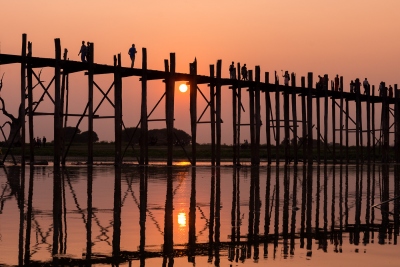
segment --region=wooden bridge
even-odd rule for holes
[[[268,72],[264,72],[264,82],[261,81],[261,73],[259,65],[248,72],[248,80],[233,78],[222,78],[222,61],[218,59],[216,66],[210,65],[210,76],[197,75],[197,60],[189,64],[189,73],[179,73],[175,71],[175,54],[171,52],[169,60],[164,60],[165,70],[152,70],[147,68],[147,55],[146,48],[142,49],[142,68],[126,68],[121,66],[121,55],[114,55],[114,65],[95,64],[94,59],[94,43],[89,43],[89,62],[80,62],[68,60],[66,48],[62,55],[60,39],[55,39],[55,58],[47,58],[33,57],[32,45],[23,33],[21,55],[0,54],[0,65],[9,64],[21,64],[21,110],[27,111],[20,119],[21,144],[22,148],[21,163],[25,165],[25,139],[34,140],[34,115],[52,115],[54,119],[54,166],[65,164],[70,145],[64,145],[62,141],[63,121],[69,116],[80,116],[76,129],[83,119],[87,118],[89,138],[87,164],[93,164],[93,120],[100,117],[94,113],[93,93],[95,88],[99,89],[103,96],[99,106],[106,100],[111,103],[114,109],[115,141],[115,162],[117,166],[122,164],[124,156],[122,144],[122,130],[125,126],[122,119],[122,81],[124,77],[139,76],[141,83],[141,111],[139,124],[141,129],[139,164],[148,165],[148,123],[151,114],[148,110],[147,95],[147,83],[151,80],[162,80],[165,84],[165,92],[157,105],[165,98],[165,118],[168,144],[167,153],[167,165],[173,165],[174,133],[174,94],[175,82],[187,82],[190,86],[190,104],[191,150],[187,155],[192,165],[196,165],[197,124],[206,122],[200,120],[209,108],[211,133],[212,165],[220,165],[222,136],[221,131],[221,116],[222,104],[221,91],[224,87],[232,91],[232,101],[227,105],[232,105],[233,165],[240,165],[241,159],[240,139],[242,126],[249,126],[250,132],[251,165],[259,165],[262,157],[270,164],[274,161],[278,164],[283,161],[287,164],[322,162],[342,163],[372,161],[378,159],[383,162],[400,161],[400,104],[398,88],[394,85],[394,98],[386,95],[375,96],[375,87],[372,86],[369,94],[344,92],[343,77],[341,77],[338,85],[326,82],[321,90],[314,88],[313,73],[308,73],[307,77],[301,77],[299,87],[295,73],[291,74],[290,85],[280,85],[278,76],[275,71],[272,83]],[[88,98],[85,110],[82,114],[68,114],[68,74],[84,71],[88,79]],[[54,86],[54,93],[51,97],[55,109],[47,114],[36,112],[37,104],[32,100],[33,78],[45,89],[43,95],[49,95],[49,86]],[[94,75],[113,74],[114,80],[110,88],[114,90],[114,103],[109,98],[110,89],[105,93],[94,81]],[[52,82],[46,87],[35,72],[35,68],[54,68],[54,76]],[[197,107],[198,93],[207,101],[207,107],[199,117]],[[249,111],[245,120],[242,99],[244,91],[249,95]],[[355,138],[356,144],[351,149],[356,151],[355,157],[349,155],[350,147],[350,134]],[[260,145],[261,125],[265,126],[266,146]],[[14,143],[9,142],[7,148],[3,150],[3,165]],[[198,88],[199,84],[207,84],[210,90],[208,97]],[[30,142],[30,163],[34,163],[34,144]],[[261,119],[261,107],[264,101],[265,123]],[[237,63],[236,76],[241,78],[241,66]],[[379,122],[375,122],[375,114],[381,113]],[[28,132],[24,120],[28,117]],[[389,140],[394,140],[394,146],[389,146]],[[301,114],[296,108],[301,106]],[[324,109],[320,109],[322,100]],[[331,114],[327,114],[331,105]],[[265,96],[262,102],[261,93]],[[366,127],[362,122],[366,120]],[[327,136],[331,136],[330,143]],[[298,104],[298,95],[301,100]],[[125,150],[132,144],[128,144]]]

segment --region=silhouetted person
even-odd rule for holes
[[[42,141],[43,147],[45,147],[46,143],[47,140],[45,136],[43,136]]]
[[[289,85],[290,77],[289,73],[287,72],[289,71],[285,71],[284,75],[283,73],[284,81],[284,85],[287,86]]]
[[[382,81],[379,86],[379,90],[378,88],[379,92],[379,96],[381,97],[385,94],[384,90],[385,92],[385,83]]]
[[[316,84],[316,89],[322,89],[323,87],[324,79],[325,78],[319,75],[318,76],[319,80]]]
[[[243,80],[248,80],[247,69],[246,64],[244,64],[241,69],[242,79]]]
[[[360,94],[361,82],[360,84],[359,78],[356,78],[354,83],[354,87],[355,93]]]
[[[336,77],[334,79],[334,89],[335,91],[339,91],[339,77],[337,74]]]
[[[350,93],[354,93],[355,91],[355,84],[353,80],[351,80],[350,85]]]
[[[86,62],[87,50],[87,46],[85,45],[85,41],[82,41],[82,46],[81,44],[80,53],[79,51],[78,56],[81,55],[81,60],[82,62]]]
[[[92,55],[92,50],[91,52],[92,47],[91,44],[93,43],[87,42],[87,47],[86,56],[86,60],[87,62],[91,62],[90,59]]]
[[[370,85],[366,77],[365,80],[363,82],[364,93],[365,95],[369,95],[370,93]]]
[[[231,79],[235,79],[235,70],[234,63],[232,60],[232,63],[229,68],[230,78]]]
[[[389,85],[388,93],[388,97],[391,98],[393,97],[393,89],[391,85]]]
[[[135,56],[137,52],[136,47],[135,49],[135,44],[132,44],[131,48],[129,49],[128,53],[131,59],[131,68],[135,67],[134,66]]]

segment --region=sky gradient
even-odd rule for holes
[[[112,1],[97,0],[42,1],[7,1],[2,4],[2,15],[0,19],[0,52],[7,54],[21,54],[21,37],[24,32],[33,44],[33,55],[40,57],[54,57],[54,38],[61,38],[62,49],[67,48],[70,60],[79,60],[78,52],[82,40],[95,42],[95,62],[112,65],[114,55],[121,53],[123,66],[130,66],[128,50],[133,42],[138,50],[135,66],[141,66],[141,47],[147,47],[148,69],[164,70],[164,59],[169,59],[169,53],[176,53],[177,71],[189,73],[189,64],[196,56],[198,64],[198,73],[208,75],[210,65],[222,60],[223,77],[229,77],[228,68],[232,61],[247,65],[250,70],[259,64],[262,73],[278,71],[285,70],[296,73],[297,77],[307,76],[307,72],[313,72],[315,77],[320,74],[328,74],[331,78],[338,74],[344,77],[345,92],[351,79],[367,77],[372,85],[377,86],[382,80],[391,85],[399,82],[400,36],[397,18],[400,2],[396,0],[377,1],[373,0],[358,1],[352,0],[321,1],[311,0],[264,1],[254,0],[245,1],[207,0],[199,2],[178,0],[164,1]],[[123,80],[124,110],[124,121],[128,128],[136,126],[140,112],[140,83],[138,77],[130,77]],[[0,75],[4,74],[2,95],[10,112],[16,114],[20,97],[19,64],[9,66],[0,66]],[[81,73],[70,75],[71,103],[70,112],[82,113],[87,102],[87,78]],[[175,127],[190,132],[189,105],[189,95],[176,92]],[[47,135],[52,140],[52,117],[35,117],[35,136]],[[113,140],[112,120],[96,120],[94,127],[101,140]],[[149,112],[163,94],[164,86],[159,80],[148,83],[149,93]],[[231,104],[225,106],[222,115],[224,121],[222,143],[231,143]],[[209,142],[209,126],[199,125],[198,141],[202,143]],[[95,77],[95,81],[106,91],[111,84],[112,75]],[[44,69],[42,75],[44,81],[49,82],[54,74],[53,69]],[[113,115],[111,106],[103,105],[98,115]],[[164,118],[164,107],[159,107],[152,118]],[[164,128],[166,123],[150,123],[149,128]],[[231,92],[223,87],[223,99],[231,99]],[[205,106],[199,96],[199,115]],[[200,85],[202,91],[208,95],[208,86]],[[6,119],[4,115],[0,115],[1,126]],[[79,128],[86,131],[86,121]],[[242,137],[246,138],[247,129],[243,129]],[[71,119],[70,126],[74,126],[77,120]],[[98,93],[94,101],[101,99]],[[45,110],[45,102],[41,111]]]

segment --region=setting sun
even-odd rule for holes
[[[186,84],[181,84],[179,87],[180,92],[185,93],[186,92],[188,88]]]

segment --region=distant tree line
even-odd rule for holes
[[[148,131],[148,145],[152,146],[153,145],[161,145],[159,146],[167,145],[167,128],[161,129],[152,129]],[[136,144],[140,142],[141,132],[141,128],[134,128],[132,127],[122,131],[122,139],[124,142],[128,142],[132,139],[132,143],[136,143]],[[174,128],[173,133],[174,131],[174,143],[177,145],[189,145],[191,142],[191,136],[184,131],[179,129]]]

